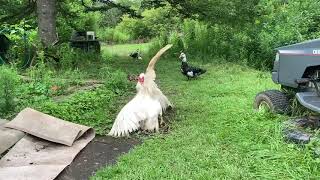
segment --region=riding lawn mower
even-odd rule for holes
[[[256,95],[254,105],[255,109],[260,110],[268,110],[275,113],[289,114],[292,110],[292,103],[294,99],[300,104],[315,114],[320,113],[320,39],[316,39],[282,47],[276,48],[276,56],[272,73],[272,79],[274,83],[282,85],[280,90],[267,90]],[[290,126],[296,128],[285,128],[284,132],[286,139],[298,143],[306,144],[313,138],[317,138],[312,134],[303,130],[308,129],[320,129],[320,116],[316,115],[296,118],[288,121]]]

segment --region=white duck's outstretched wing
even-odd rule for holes
[[[134,98],[122,108],[117,117],[115,121],[111,130],[108,135],[116,137],[127,136],[129,136],[129,132],[130,133],[139,129],[140,127],[140,122],[146,119],[145,114],[138,111],[141,111],[139,107],[139,104],[143,102],[139,101],[137,96]]]
[[[156,77],[155,71],[154,68],[156,63],[165,52],[172,47],[172,44],[169,44],[167,45],[158,51],[156,55],[151,59],[146,70],[145,76],[146,80],[147,81],[151,80],[154,81]]]
[[[155,94],[155,97],[159,102],[161,106],[163,112],[165,112],[168,107],[170,106],[172,107],[173,105],[172,104],[168,99],[161,91],[159,88],[158,89]]]

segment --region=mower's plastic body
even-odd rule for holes
[[[297,93],[296,97],[301,104],[307,108],[316,112],[320,112],[320,98],[319,93],[316,92],[316,88],[306,88],[305,86],[301,86],[316,81],[310,79],[311,75],[320,70],[320,39],[315,39],[317,40],[308,41],[283,47],[277,48],[277,56],[274,63],[274,67],[272,73],[272,79],[275,83],[280,84],[284,87],[289,87],[295,89]]]
[[[298,92],[300,93],[296,93],[296,97],[300,103],[302,105],[311,110],[316,112],[320,112],[320,96],[318,96],[316,92]]]
[[[317,40],[308,41],[301,43],[296,44],[282,47],[276,49],[278,54],[276,59],[274,63],[273,74],[272,78],[275,83],[283,85],[294,88],[298,88],[299,84],[295,81],[302,78],[303,78],[307,69],[308,68],[313,67],[320,66],[320,39],[315,39]]]

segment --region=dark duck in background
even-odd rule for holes
[[[133,52],[130,54],[128,55],[131,57],[138,60],[142,60],[141,54],[139,50],[135,50],[137,51]]]
[[[188,79],[197,77],[206,72],[206,70],[200,68],[189,66],[189,64],[187,62],[186,54],[182,52],[181,53],[179,57],[180,60],[181,58],[181,70],[182,74],[186,76]]]

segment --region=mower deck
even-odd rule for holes
[[[299,92],[301,93],[297,93],[296,96],[298,100],[301,104],[307,108],[316,112],[320,112],[320,98],[317,94],[316,92]]]

